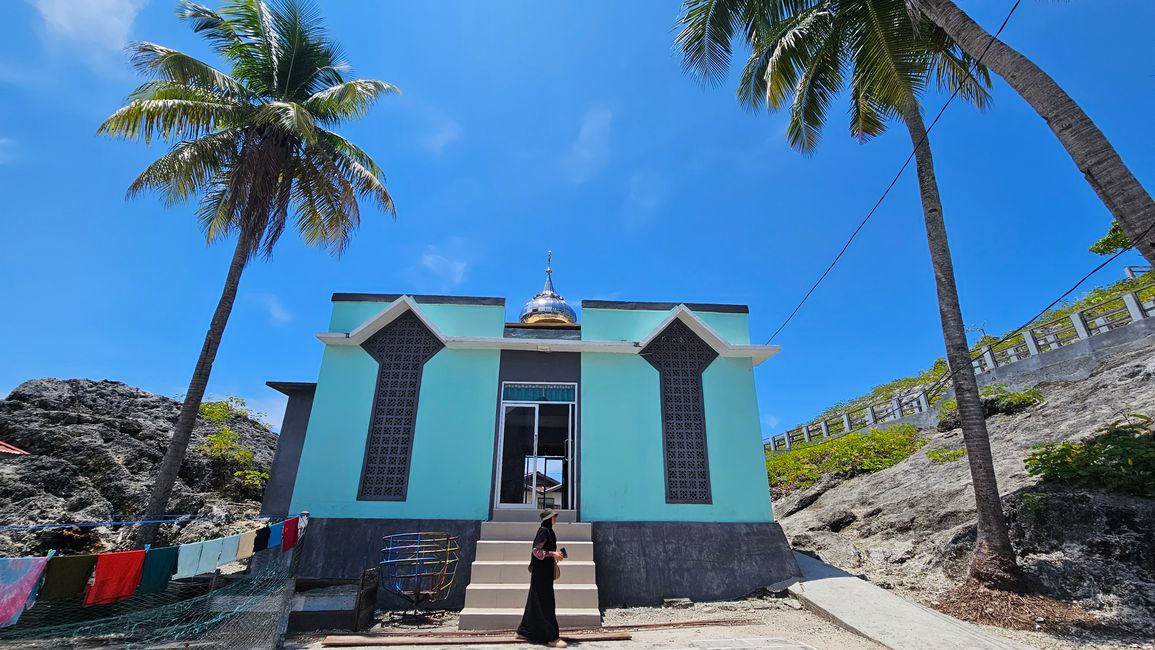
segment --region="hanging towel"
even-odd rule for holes
[[[98,554],[97,556],[93,580],[87,591],[84,602],[85,607],[112,603],[131,597],[140,583],[146,552],[141,550]]]
[[[152,548],[147,551],[142,572],[142,578],[137,593],[142,594],[159,593],[165,591],[176,572],[181,548],[180,546],[169,546],[171,547]]]
[[[275,548],[281,545],[282,541],[282,533],[283,523],[279,522],[270,526],[270,532],[268,544],[268,548]]]
[[[49,557],[0,558],[0,628],[15,624],[24,610],[32,606],[35,601],[36,591]]]
[[[217,569],[223,540],[219,539],[207,540],[202,542],[202,548],[200,558],[197,567],[197,574],[213,573]]]
[[[96,555],[80,555],[76,556],[53,556],[47,563],[44,576],[44,582],[36,597],[42,600],[62,600],[78,598],[83,596],[96,562]]]
[[[237,561],[237,554],[239,547],[240,535],[234,535],[232,536],[223,538],[220,555],[218,561],[218,565],[223,565]]]
[[[237,556],[238,560],[249,558],[254,554],[254,550],[257,533],[256,531],[250,531],[241,535],[238,547]]]
[[[266,526],[256,531],[254,547],[254,552],[259,552],[267,549],[269,545],[270,533],[270,528]]]
[[[195,543],[179,545],[179,550],[177,564],[173,579],[188,578],[197,575],[198,571],[199,560],[201,553],[203,542],[197,542]]]
[[[282,537],[282,551],[291,551],[295,546],[298,539],[298,528],[299,520],[296,516],[283,522]]]

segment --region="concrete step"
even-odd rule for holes
[[[528,563],[532,548],[530,543],[523,541],[499,541],[482,539],[477,542],[475,559],[495,561],[506,560],[524,560]],[[558,549],[565,547],[569,555],[567,561],[590,561],[594,560],[593,551],[593,543],[584,541],[578,542],[574,541],[563,543],[559,540]]]
[[[515,630],[520,623],[524,610],[524,604],[519,608],[465,608],[460,612],[459,628],[463,630]],[[601,615],[599,609],[567,609],[557,608],[556,613],[561,628],[596,627],[601,626]]]
[[[471,583],[490,584],[528,585],[531,576],[527,568],[529,564],[528,558],[519,560],[477,561],[472,562]],[[596,584],[594,561],[564,560],[561,564],[561,576],[556,584]]]
[[[495,541],[532,541],[540,527],[540,523],[532,522],[512,522],[488,521],[481,524],[481,534],[480,539]],[[563,523],[559,522],[555,527],[559,547],[568,542],[585,541],[592,541],[592,528],[590,523]]]
[[[536,509],[507,509],[495,508],[493,514],[492,520],[498,522],[521,522],[540,523],[540,510]],[[559,523],[568,522],[576,522],[576,510],[557,510]]]
[[[525,606],[528,593],[528,584],[485,584],[471,583],[466,589],[465,608],[521,608]],[[555,584],[554,589],[557,607],[563,609],[598,609],[598,592],[595,584]]]

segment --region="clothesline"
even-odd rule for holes
[[[214,572],[221,566],[249,558],[256,553],[272,549],[288,552],[295,548],[308,523],[308,516],[303,513],[244,533],[187,544],[141,550],[70,556],[60,556],[51,551],[47,557],[0,558],[0,628],[15,624],[23,612],[35,604],[38,593],[45,600],[59,600],[84,597],[84,606],[108,604],[143,594],[164,592],[170,581]]]
[[[179,515],[177,519],[169,518],[161,518],[145,520],[128,520],[58,523],[50,524],[14,525],[0,525],[0,532],[12,532],[77,527],[94,527],[151,524],[178,523],[201,521],[272,519],[286,519],[297,515],[280,516],[260,515],[206,515],[202,516],[188,515]]]

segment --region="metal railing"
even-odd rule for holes
[[[972,363],[977,373],[985,373],[1125,326],[1133,322],[1155,316],[1155,283],[1151,283],[1062,317],[1029,326],[994,346],[987,345],[978,349]],[[931,406],[947,389],[949,382],[943,380],[921,390],[887,400],[852,407],[848,409],[769,437],[764,444],[767,451],[775,453],[785,451],[800,443],[820,442],[874,426],[880,423],[931,412]],[[1128,267],[1128,269],[1141,269],[1150,267]]]

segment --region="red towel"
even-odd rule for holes
[[[88,606],[112,603],[132,596],[141,579],[146,552],[142,550],[101,554],[97,556],[93,580],[85,596],[84,606]]]
[[[289,551],[296,545],[298,538],[298,531],[299,517],[294,517],[284,521],[282,529],[282,551]]]

